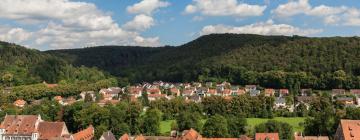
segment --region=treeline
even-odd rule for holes
[[[124,83],[128,82],[133,83],[158,80],[177,82],[206,81],[220,82],[225,80],[236,84],[258,84],[265,87],[284,88],[297,84],[302,87],[321,89],[344,88],[360,88],[360,48],[360,38],[356,37],[342,37],[312,38],[295,36],[291,37],[283,36],[269,36],[238,34],[213,34],[204,36],[186,44],[176,47],[169,47],[151,48],[111,46],[86,48],[82,49],[49,51],[48,53],[60,56],[69,56],[69,61],[76,65],[94,66],[107,71],[119,78],[119,82]]]
[[[0,42],[0,87],[7,87],[34,84],[40,83],[44,81],[48,83],[56,83],[61,82],[65,83],[88,82],[96,82],[105,79],[111,78],[112,76],[99,70],[96,68],[90,68],[82,66],[76,67],[64,60],[63,58],[44,53],[37,50],[27,48],[13,44],[8,43],[4,42]]]

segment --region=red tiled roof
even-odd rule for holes
[[[30,135],[34,132],[36,132],[36,124],[38,120],[38,116],[36,115],[6,115],[3,122],[1,124],[0,128],[6,129],[5,130],[5,134],[17,134]]]
[[[211,94],[216,94],[216,89],[209,89],[208,93]]]
[[[63,122],[40,122],[38,126],[39,138],[40,139],[44,140],[48,140],[52,138],[55,138],[62,137],[63,130],[65,129],[65,134],[68,134],[65,123]]]
[[[344,137],[344,140],[359,140],[360,138],[360,120],[341,120],[340,124],[342,128],[342,132]]]
[[[62,97],[60,96],[56,96],[53,98],[57,101],[61,101],[62,99]]]
[[[126,133],[122,135],[119,139],[120,140],[130,140],[130,138],[128,134]]]
[[[305,137],[299,136],[295,136],[295,140],[328,140],[330,139],[326,136],[303,136]]]
[[[352,94],[360,94],[360,89],[351,89],[350,92]]]
[[[73,136],[74,140],[91,140],[94,136],[94,129],[92,125],[89,126],[89,127],[77,133],[73,134]]]
[[[268,88],[266,90],[265,88],[265,92],[264,90],[265,94],[270,94],[270,95],[274,94],[274,89]]]
[[[141,135],[136,136],[134,140],[145,140],[145,137],[144,136],[140,134]]]
[[[195,140],[203,138],[202,137],[198,132],[191,128],[190,130],[185,130],[187,131],[183,133],[185,134],[180,138],[183,140]]]
[[[223,94],[227,95],[231,94],[231,90],[229,89],[224,89]]]
[[[178,93],[179,91],[180,90],[174,87],[172,88],[170,88],[170,92],[173,93]]]
[[[15,101],[14,104],[14,105],[18,106],[22,106],[26,104],[26,101],[21,99],[19,99]]]
[[[256,133],[255,136],[255,140],[279,140],[279,136],[278,133]]]
[[[148,89],[147,92],[151,94],[157,93],[157,94],[161,93],[160,89],[156,88],[151,88],[153,89]]]
[[[288,94],[289,92],[289,90],[287,89],[281,89],[279,90],[280,94]]]

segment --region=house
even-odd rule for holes
[[[130,95],[133,95],[137,98],[142,96],[143,88],[141,87],[135,87],[133,86],[128,89],[130,90],[128,90]]]
[[[92,140],[94,137],[94,128],[91,124],[89,127],[72,135],[71,139],[74,140]]]
[[[339,97],[335,100],[345,105],[354,105],[354,101],[352,97]]]
[[[271,88],[267,88],[264,90],[265,96],[270,96],[268,97],[273,96],[275,95],[275,90]]]
[[[253,91],[251,90],[256,90],[257,88],[257,86],[255,85],[245,85],[245,91],[248,92]]]
[[[279,96],[281,97],[290,95],[289,94],[289,90],[287,89],[279,89]]]
[[[312,96],[297,96],[296,99],[296,104],[295,105],[296,107],[300,105],[300,104],[304,104],[307,108],[308,110],[310,107],[310,103],[313,101],[314,97]]]
[[[201,88],[197,88],[196,93],[199,97],[200,96],[204,97],[206,94],[207,93],[209,92],[209,88],[205,87],[199,87]]]
[[[96,98],[95,93],[94,91],[84,91],[80,93],[81,99],[84,100],[85,100],[86,95],[89,95],[92,99],[94,102]]]
[[[230,95],[234,96],[238,96],[239,94],[239,87],[235,86],[233,86],[231,87],[231,91]]]
[[[277,97],[275,100],[275,108],[279,109],[280,108],[286,108],[286,102],[285,98],[281,97]]]
[[[260,95],[260,90],[250,90],[249,94],[250,92],[250,96],[256,96]]]
[[[215,89],[209,89],[207,94],[205,95],[208,96],[213,96],[218,95],[217,90]]]
[[[55,101],[62,105],[64,104],[63,99],[61,96],[55,96],[54,99]]]
[[[121,88],[117,87],[111,87],[106,89],[102,89],[98,92],[102,95],[103,95],[104,99],[109,100],[114,99],[112,98],[118,97],[120,93],[122,90]]]
[[[122,135],[119,139],[120,140],[130,140],[130,136],[126,133]]]
[[[16,100],[13,104],[18,107],[22,108],[28,103],[26,101],[22,99],[17,99],[19,100]]]
[[[329,137],[327,136],[295,136],[295,140],[329,140]]]
[[[192,83],[193,87],[198,88],[202,87],[202,84],[198,82],[194,82]]]
[[[100,138],[99,140],[116,140],[115,136],[114,135],[111,131],[106,131],[108,132],[104,132]]]
[[[345,89],[332,89],[332,91],[331,95],[334,96],[341,95],[345,95],[345,91],[346,93]]]
[[[71,97],[67,97],[65,100],[63,97],[63,105],[70,105],[76,102],[76,99],[74,97],[70,96]]]
[[[350,89],[350,94],[357,96],[360,96],[360,89]]]
[[[161,90],[158,88],[151,88],[146,90],[147,94],[161,94]]]
[[[4,93],[2,94],[10,94],[12,91],[12,87],[5,87],[2,92]]]
[[[312,93],[312,89],[301,89],[301,96],[310,96]]]
[[[342,119],[339,124],[334,137],[334,140],[359,140],[360,138],[360,120],[344,120]]]
[[[180,90],[178,89],[179,88],[174,87],[170,88],[170,93],[173,95],[180,96]]]
[[[148,94],[148,100],[150,101],[154,101],[158,99],[165,98],[166,98],[166,95],[164,94]]]
[[[183,131],[181,136],[178,138],[181,140],[202,140],[202,136],[195,130],[191,128],[190,130],[185,130]]]
[[[184,90],[182,96],[191,96],[195,94],[195,89],[193,88],[188,88]]]
[[[219,83],[216,87],[217,93],[222,93],[224,91],[225,87],[224,85],[220,84]]]
[[[229,89],[224,89],[223,93],[222,94],[223,97],[230,96],[231,94],[231,90]]]
[[[41,140],[60,139],[65,137],[69,137],[69,135],[70,135],[64,122],[47,122],[42,120],[40,115],[6,115],[3,121],[0,126],[0,139],[3,140],[13,140],[17,139],[36,140]]]
[[[255,140],[279,140],[279,134],[277,133],[256,133],[255,136]]]

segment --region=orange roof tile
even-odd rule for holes
[[[119,139],[120,140],[130,140],[130,138],[128,134],[126,133],[122,135]]]
[[[256,133],[255,136],[255,140],[279,140],[279,136],[278,133]]]
[[[92,125],[89,126],[89,127],[83,130],[78,132],[78,133],[73,134],[73,136],[74,140],[92,140],[92,139],[94,136],[94,129]]]
[[[68,134],[65,123],[63,122],[40,122],[38,126],[39,138],[40,139],[44,140],[48,140],[52,138],[55,138],[62,137],[63,130],[66,129],[65,135],[66,134]]]
[[[30,135],[34,132],[36,132],[36,124],[39,119],[37,115],[6,115],[3,122],[1,124],[0,128],[6,129],[5,130],[5,134],[17,134]]]
[[[343,137],[344,135],[344,140],[356,140],[360,139],[360,120],[341,120],[340,123],[342,129]]]
[[[18,106],[22,106],[26,104],[26,101],[21,99],[19,99],[15,101],[14,104],[14,105]]]

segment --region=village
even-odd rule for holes
[[[230,99],[235,96],[247,94],[250,96],[258,96],[262,94],[268,97],[274,97],[274,109],[288,109],[291,113],[295,107],[302,103],[308,107],[312,99],[316,97],[315,93],[320,91],[319,90],[313,90],[308,88],[304,89],[300,89],[299,93],[294,93],[295,101],[291,102],[287,101],[287,97],[291,94],[289,89],[281,89],[265,88],[254,85],[247,85],[243,86],[233,85],[228,82],[223,82],[218,84],[210,82],[202,83],[197,82],[189,83],[172,83],[157,81],[156,82],[139,84],[133,86],[121,87],[111,87],[102,89],[99,91],[84,91],[80,93],[78,97],[71,96],[69,97],[54,96],[54,100],[58,101],[62,105],[66,105],[71,104],[77,101],[85,100],[87,98],[97,103],[98,105],[103,106],[108,103],[115,104],[119,102],[124,94],[128,95],[132,101],[136,101],[145,94],[150,102],[160,99],[165,99],[169,100],[178,97],[183,97],[188,101],[199,103],[201,102],[203,98],[214,96],[219,96],[226,99]],[[348,90],[342,89],[333,89],[330,91],[321,91],[322,92],[327,92],[332,96],[335,101],[348,107],[360,107],[360,89],[352,89]],[[29,103],[22,99],[19,99],[14,102],[14,106],[22,107]],[[55,84],[50,84],[44,83],[50,88],[58,86]],[[40,102],[39,99],[31,102],[35,104]]]
[[[275,110],[285,109],[292,113],[296,107],[301,104],[305,105],[308,110],[310,106],[310,102],[316,97],[317,90],[307,89],[300,89],[299,93],[295,93],[295,97],[295,101],[288,101],[290,96],[294,94],[287,89],[279,89],[265,88],[254,85],[237,86],[227,82],[217,83],[208,82],[204,83],[195,82],[191,83],[172,83],[157,81],[158,82],[138,84],[133,86],[121,87],[112,87],[100,89],[99,91],[83,91],[76,97],[72,96],[68,97],[54,96],[53,100],[64,106],[70,105],[76,102],[85,100],[93,102],[100,106],[104,106],[108,104],[117,104],[125,97],[129,98],[131,102],[137,102],[146,95],[150,102],[161,100],[170,100],[180,96],[187,102],[201,103],[204,98],[215,96],[223,97],[226,100],[230,100],[236,96],[247,95],[251,97],[260,96],[270,97],[274,99],[273,108]],[[65,122],[49,122],[42,120],[40,115],[6,115],[0,127],[0,140],[13,140],[22,139],[20,140],[55,139],[86,140],[94,139],[94,129],[91,125],[85,129],[73,134],[68,133]],[[173,131],[167,136],[148,136],[124,134],[119,138],[115,138],[111,131],[104,132],[100,140],[163,140],[171,139],[178,140],[222,140],[251,140],[249,139],[262,140],[268,139],[273,140],[279,140],[279,133],[257,133],[253,136],[242,135],[237,138],[208,138],[202,137],[200,133],[193,129],[189,129],[182,132]],[[342,89],[333,89],[329,92],[334,101],[346,107],[357,108],[360,103],[360,89],[352,89],[348,90]],[[360,120],[341,120],[336,132],[334,138],[341,140],[350,138],[354,140],[360,138]],[[295,132],[294,135],[295,140],[328,140],[328,136],[303,136],[301,133]],[[29,103],[22,99],[18,99],[13,104],[21,109],[29,104],[40,104],[42,100],[36,100]],[[47,87],[52,88],[57,86],[57,84],[50,84],[44,83]],[[146,112],[146,107],[143,108]]]

